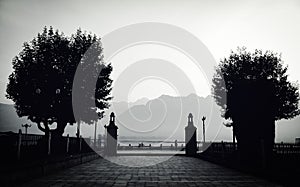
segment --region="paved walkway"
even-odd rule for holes
[[[31,181],[24,186],[87,186],[85,187],[92,186],[277,186],[269,182],[252,176],[251,176],[214,164],[195,158],[175,156],[168,160],[152,166],[144,167],[129,167],[118,165],[104,159],[99,159],[77,166],[73,167],[45,177]],[[157,163],[158,159],[166,160],[166,157],[162,156],[120,156],[113,159],[116,160],[120,159],[123,162],[127,162],[138,163],[139,162],[151,164],[151,162]]]

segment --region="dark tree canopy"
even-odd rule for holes
[[[299,97],[298,85],[288,81],[287,71],[288,67],[283,65],[283,62],[280,55],[277,54],[270,51],[263,52],[262,50],[257,50],[253,53],[246,51],[246,48],[238,48],[237,52],[232,51],[229,57],[222,60],[216,69],[216,73],[213,78],[213,89],[214,97],[218,105],[222,108],[226,119],[234,117],[234,111],[239,110],[234,108],[238,103],[237,93],[233,93],[233,88],[237,88],[234,90],[244,90],[245,95],[244,102],[248,100],[248,104],[254,105],[253,102],[257,104],[257,109],[259,109],[259,105],[268,105],[270,110],[272,110],[273,117],[275,120],[286,119],[290,119],[298,115],[300,111],[298,107]],[[260,101],[251,101],[251,95],[260,95]],[[264,98],[268,98],[268,103],[263,99]],[[249,85],[247,89],[245,85]],[[247,90],[251,90],[251,94]]]
[[[102,48],[100,40],[97,36],[89,34],[78,29],[76,33],[69,38],[57,30],[55,32],[51,26],[49,30],[46,26],[41,34],[40,32],[32,41],[24,43],[22,50],[12,61],[14,71],[9,77],[9,82],[7,86],[7,93],[6,97],[14,101],[17,114],[21,117],[26,116],[32,121],[37,123],[39,128],[46,133],[49,132],[49,125],[56,122],[58,127],[52,132],[56,132],[61,136],[67,123],[72,124],[77,120],[80,120],[89,123],[94,120],[84,118],[78,119],[74,119],[72,107],[72,89],[74,76],[78,65],[84,63],[83,57],[88,48],[93,45],[95,53],[93,53],[94,67],[102,70],[99,76],[96,74],[92,76],[97,76],[97,85],[93,92],[82,96],[81,100],[86,101],[95,102],[96,108],[82,108],[87,112],[98,112],[101,118],[104,109],[109,107],[108,102],[111,98],[110,96],[112,80],[109,77],[112,70],[111,64],[105,64],[103,60]]]
[[[232,122],[227,125],[233,127],[233,137],[237,139],[237,145],[240,164],[247,167],[258,167],[264,159],[269,162],[265,164],[269,166],[272,164],[273,147],[275,136],[275,120],[286,119],[291,119],[300,113],[298,106],[299,96],[298,85],[292,83],[288,81],[287,66],[284,66],[280,56],[270,51],[262,52],[261,50],[257,50],[253,53],[246,51],[246,48],[239,48],[237,52],[231,52],[228,58],[223,59],[216,69],[216,73],[213,78],[213,87],[214,97],[217,103],[223,110],[225,119],[230,119]]]

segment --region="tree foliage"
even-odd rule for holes
[[[216,72],[213,78],[213,91],[216,102],[222,108],[225,119],[233,118],[235,111],[240,110],[235,108],[236,97],[230,97],[233,93],[233,88],[236,88],[247,82],[253,92],[268,97],[270,96],[274,98],[267,103],[270,109],[275,110],[272,114],[275,120],[286,119],[290,119],[298,115],[300,111],[298,107],[299,97],[298,85],[289,81],[287,73],[288,67],[284,65],[280,55],[277,54],[270,51],[263,52],[262,50],[255,50],[254,53],[248,52],[247,53],[246,48],[238,48],[237,52],[232,51],[228,58],[224,58],[216,68]],[[264,86],[267,81],[272,88]],[[253,102],[249,97],[244,99]],[[255,101],[259,102],[263,101]]]
[[[12,61],[14,71],[9,77],[9,82],[7,86],[7,92],[6,97],[14,101],[17,114],[21,117],[26,116],[32,121],[38,124],[39,128],[46,133],[50,131],[49,125],[57,122],[57,128],[52,131],[62,135],[65,127],[67,123],[72,124],[77,120],[81,120],[90,123],[95,119],[88,119],[84,118],[78,119],[74,118],[72,107],[72,89],[74,76],[78,65],[84,63],[83,57],[86,57],[85,53],[92,45],[97,53],[93,53],[94,67],[103,70],[98,74],[94,74],[97,80],[97,84],[92,93],[82,95],[82,101],[95,102],[96,108],[87,107],[82,109],[87,112],[99,112],[101,118],[104,108],[108,108],[108,101],[111,99],[110,94],[112,81],[109,76],[112,70],[111,64],[105,64],[103,60],[102,48],[100,40],[97,36],[83,32],[79,28],[75,34],[70,37],[66,36],[57,30],[55,32],[51,26],[49,30],[46,26],[41,34],[40,32],[32,41],[24,43],[22,50]],[[81,80],[86,82],[89,80]]]

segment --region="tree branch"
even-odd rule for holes
[[[37,125],[38,129],[42,131],[42,132],[46,132],[45,128],[42,127],[40,123],[41,122],[37,122]]]

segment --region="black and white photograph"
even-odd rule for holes
[[[186,0],[51,0],[0,0],[0,186],[20,186],[31,187],[54,186],[58,187],[81,186],[120,186],[127,187],[152,186],[177,187],[212,186],[299,186],[300,164],[300,0]]]

